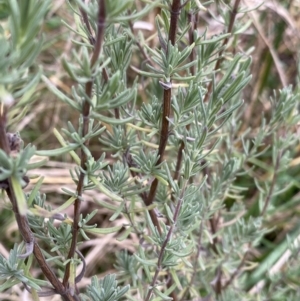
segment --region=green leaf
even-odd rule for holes
[[[21,282],[21,281],[17,279],[11,278],[12,279],[8,279],[1,285],[0,286],[0,292],[2,292],[16,285]]]
[[[118,241],[122,241],[124,240],[130,235],[133,230],[132,227],[130,227],[125,231],[123,231],[125,232],[121,234],[116,238]]]
[[[177,271],[173,269],[171,269],[169,270],[171,275],[172,275],[172,279],[173,279],[177,287],[181,292],[182,288],[180,281],[178,277]]]
[[[57,96],[60,100],[66,103],[72,107],[74,109],[81,112],[81,107],[75,101],[70,98],[66,96],[66,95],[56,88],[56,87],[48,78],[43,75],[41,77],[44,82],[52,93]]]
[[[40,178],[35,185],[28,198],[27,201],[29,207],[31,206],[33,201],[39,190],[43,182],[44,178],[45,177],[40,177]]]
[[[14,193],[16,198],[17,204],[18,209],[20,214],[21,215],[25,216],[27,212],[27,205],[25,196],[20,183],[18,179],[14,176],[11,177],[11,182]]]
[[[117,226],[108,228],[101,228],[85,229],[84,231],[89,233],[96,234],[106,234],[115,233],[122,229],[123,228],[122,224],[121,226]]]
[[[109,219],[109,221],[113,221],[119,216],[122,211],[124,207],[125,201],[123,201],[114,213]]]
[[[118,208],[118,206],[116,206],[101,200],[96,198],[95,201],[97,203],[105,208],[110,209],[108,210],[116,211]]]
[[[45,165],[49,160],[47,159],[49,158],[46,158],[40,161],[29,163],[27,165],[26,169],[29,170],[35,169]]]
[[[69,152],[74,150],[79,147],[79,144],[71,144],[69,145],[58,149],[50,150],[44,150],[36,151],[35,154],[41,156],[49,156],[47,157],[53,156],[57,156],[62,155]]]
[[[157,264],[157,259],[149,260],[144,259],[140,257],[136,254],[135,253],[133,254],[138,261],[144,265],[149,266],[156,266]]]
[[[168,296],[169,295],[167,295],[163,293],[158,289],[155,287],[153,289],[156,295],[158,296],[163,300],[173,300],[173,298]]]
[[[60,206],[56,208],[57,209],[51,211],[51,213],[55,214],[56,213],[60,213],[66,209],[74,203],[77,198],[75,197],[70,197],[65,203]]]
[[[231,33],[225,33],[227,34],[223,34],[218,36],[211,39],[204,40],[200,40],[196,41],[196,45],[198,46],[201,45],[214,44],[225,39],[226,38],[231,36]]]
[[[103,122],[113,125],[120,125],[132,122],[135,118],[136,117],[129,117],[125,119],[120,119],[112,118],[93,112],[91,112],[91,117],[92,117]]]
[[[112,199],[116,201],[122,202],[123,200],[124,199],[120,197],[112,192],[108,189],[93,176],[90,176],[89,174],[89,178],[100,190],[102,192],[106,195]]]

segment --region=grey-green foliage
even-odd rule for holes
[[[97,277],[93,277],[91,281],[91,285],[87,286],[87,294],[88,299],[85,299],[85,296],[83,296],[83,300],[104,301],[111,301],[115,300],[116,301],[122,298],[125,293],[129,290],[129,286],[127,285],[121,288],[117,285],[117,281],[115,281],[115,275],[108,275],[103,278],[104,279],[98,280]]]
[[[138,276],[137,271],[139,268],[139,264],[135,257],[131,255],[126,251],[122,251],[115,255],[117,256],[116,261],[115,267],[120,273],[120,281],[125,281],[131,283],[135,286],[137,285],[137,281],[139,278],[139,274]]]
[[[20,109],[36,100],[36,96],[32,96],[40,79],[41,71],[37,66],[33,66],[36,59],[41,50],[43,44],[41,41],[42,37],[40,32],[42,23],[49,6],[50,1],[23,1],[19,3],[15,0],[10,1],[4,1],[7,8],[7,21],[0,26],[0,42],[1,46],[0,55],[0,94],[1,102],[9,104],[18,99],[18,101],[15,105],[14,110],[11,111],[9,125],[16,123],[24,116],[24,112],[21,113]],[[29,68],[34,68],[36,72],[29,72]],[[10,39],[7,38],[7,29],[10,33]]]
[[[0,286],[0,290],[2,291],[11,287],[21,282],[35,289],[40,289],[40,286],[34,280],[30,275],[26,275],[24,270],[25,268],[24,263],[24,259],[17,258],[21,252],[22,246],[18,247],[16,243],[13,248],[10,252],[8,260],[4,256],[0,254],[0,279],[5,280],[5,282]]]
[[[292,128],[299,120],[294,111],[298,96],[289,87],[279,91],[271,101],[271,116],[263,117],[255,136],[250,129],[242,129],[244,104],[241,93],[251,79],[250,70],[251,58],[245,53],[231,53],[228,49],[223,57],[218,57],[225,49],[223,42],[231,33],[222,33],[209,38],[208,29],[191,31],[188,16],[200,12],[199,1],[187,1],[179,14],[170,11],[170,1],[154,1],[149,4],[144,3],[139,12],[131,0],[106,1],[106,21],[102,47],[99,57],[92,63],[93,43],[98,24],[98,1],[94,0],[87,3],[77,0],[69,3],[77,27],[65,26],[76,33],[71,55],[63,58],[62,65],[67,75],[75,83],[68,96],[52,84],[44,73],[42,78],[48,89],[80,117],[69,122],[56,135],[61,145],[59,149],[36,151],[31,145],[21,149],[18,155],[11,158],[0,149],[0,182],[14,176],[21,182],[27,170],[36,166],[27,165],[31,155],[59,156],[68,152],[77,165],[69,171],[76,189],[62,188],[68,198],[59,210],[51,208],[46,201],[46,196],[38,192],[41,182],[26,197],[30,212],[28,219],[35,238],[43,242],[45,258],[59,270],[58,274],[62,276],[67,263],[77,264],[82,258],[68,258],[74,233],[78,235],[78,242],[91,239],[89,232],[97,233],[97,225],[90,223],[97,211],[78,215],[78,231],[73,232],[72,219],[62,213],[77,200],[85,201],[80,192],[93,189],[102,192],[106,197],[96,201],[109,210],[111,223],[121,216],[127,220],[122,238],[128,238],[130,234],[138,236],[140,242],[132,256],[125,251],[117,254],[116,265],[117,275],[109,275],[99,280],[95,276],[80,296],[83,300],[117,300],[121,299],[168,300],[173,293],[183,299],[191,300],[212,296],[216,300],[254,300],[249,291],[252,286],[260,281],[269,264],[274,264],[276,256],[269,255],[254,272],[245,272],[245,254],[262,243],[264,236],[269,230],[263,217],[274,210],[275,198],[285,192],[285,180],[277,181],[286,170],[292,156],[290,151],[298,140]],[[42,46],[36,43],[40,25],[49,6],[47,1],[30,0],[27,7],[23,2],[9,1],[11,41],[4,37],[4,28],[0,31],[3,47],[0,53],[0,95],[3,102],[9,96],[19,99],[15,108],[30,104],[29,100],[39,79],[39,74],[25,78],[29,67],[36,68],[33,63]],[[22,260],[18,259],[15,246],[8,261],[1,257],[1,275],[12,277],[0,287],[3,290],[21,281],[31,287],[40,290],[37,282],[22,273]],[[155,47],[150,47],[141,33],[137,35],[132,31],[132,23],[152,11],[155,6],[162,12],[154,19],[159,42]],[[161,128],[165,120],[162,113],[165,91],[171,92],[168,137],[161,137]],[[298,294],[292,289],[281,290],[280,278],[270,277],[270,286],[262,291],[262,296],[268,296],[270,287],[276,290],[276,300],[285,293],[292,297]],[[173,46],[169,39],[170,17],[178,16],[177,35]],[[258,189],[250,209],[243,201],[249,184]],[[102,154],[96,159],[86,142],[95,138]],[[158,184],[153,204],[148,202],[154,183]],[[167,139],[167,149],[159,156],[161,139]],[[231,10],[224,6],[224,23],[228,24]],[[91,31],[81,17],[82,11],[87,14]],[[270,173],[264,179],[255,174],[256,170]],[[222,60],[219,70],[214,70],[218,59]],[[280,250],[280,255],[288,248],[285,242]],[[8,78],[4,76],[10,69],[14,70]],[[188,34],[194,38],[192,44],[188,39]],[[270,159],[268,163],[263,162],[266,155]],[[119,287],[116,278],[124,285]],[[37,14],[32,13],[36,4]],[[166,279],[172,279],[169,286]],[[158,225],[153,216],[158,217]],[[87,88],[91,82],[90,93]]]

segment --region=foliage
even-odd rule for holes
[[[207,10],[213,16],[214,4],[197,1],[148,1],[114,0],[70,1],[65,9],[73,16],[63,21],[64,27],[72,37],[71,53],[61,55],[61,66],[69,89],[62,88],[43,64],[37,65],[38,59],[49,46],[43,36],[45,24],[54,24],[47,19],[53,5],[50,1],[30,0],[26,1],[2,0],[0,4],[3,9],[0,31],[0,94],[1,104],[0,127],[0,185],[7,206],[12,209],[21,236],[7,257],[0,255],[0,291],[12,290],[17,285],[30,292],[35,300],[58,294],[62,300],[204,300],[280,300],[287,296],[291,301],[298,297],[297,248],[300,227],[296,221],[285,227],[273,220],[281,220],[280,213],[291,214],[287,209],[299,205],[298,197],[289,197],[299,186],[297,180],[292,180],[292,164],[298,139],[296,128],[299,121],[297,112],[298,92],[289,85],[274,91],[267,101],[271,109],[258,115],[259,125],[246,116],[254,109],[246,94],[251,78],[252,59],[241,36],[251,25],[244,19],[253,8],[244,7],[236,0],[231,5],[216,0],[216,10],[225,27],[216,35],[211,35],[210,28],[199,30],[198,23]],[[60,146],[56,148],[46,144],[43,149],[23,142],[19,134],[12,134],[22,119],[33,110],[41,86],[58,99],[70,115],[70,120],[62,120],[63,128],[52,130]],[[27,190],[29,172],[47,164],[46,159],[32,160],[40,156],[74,162],[69,171],[73,187],[60,187],[59,205],[51,203],[43,192],[43,177]],[[116,236],[124,250],[116,253],[116,259],[106,255],[106,261],[114,260],[115,272],[100,279],[96,276],[91,277],[90,284],[82,284],[89,268],[87,250],[81,248],[84,243],[106,235]],[[108,217],[109,224],[104,226],[93,223],[98,213],[89,205],[88,213],[82,209],[91,190],[97,192],[94,202]],[[154,36],[135,29],[155,11]],[[270,237],[283,228],[287,238],[276,236],[273,245]],[[277,271],[279,258],[287,258],[284,269]],[[32,277],[38,267],[41,271],[38,277]],[[96,263],[95,274],[100,273]]]

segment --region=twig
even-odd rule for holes
[[[32,232],[30,228],[28,220],[26,215],[21,215],[18,208],[17,201],[12,185],[11,181],[12,180],[8,179],[8,186],[5,190],[12,205],[12,207],[18,226],[18,228],[27,246],[30,246],[26,253],[29,255],[29,251],[32,251],[44,275],[49,281],[54,288],[57,294],[61,295],[64,301],[76,301],[75,297],[71,295],[69,291],[64,287],[46,261],[38,244],[35,240]],[[6,130],[5,131],[6,123],[6,109],[2,107],[0,114],[0,148],[8,154],[10,153],[10,147],[8,142]]]
[[[72,239],[70,248],[67,259],[73,258],[76,251],[77,241],[79,228],[78,224],[80,215],[81,197],[83,192],[84,184],[84,180],[85,174],[81,171],[77,187],[77,193],[78,197],[75,201],[74,206],[74,218],[72,232]],[[105,0],[99,0],[99,5],[97,25],[97,33],[95,45],[90,64],[92,69],[97,61],[101,51],[103,41],[105,21],[106,16],[105,7]],[[83,124],[82,137],[86,136],[88,132],[90,109],[90,104],[86,99],[83,104],[82,112],[83,118]],[[70,274],[70,262],[66,265],[65,275],[64,273],[63,283],[65,287],[68,287],[68,282]],[[93,78],[90,81],[86,83],[85,90],[87,97],[91,98],[92,94]],[[85,153],[82,148],[81,153],[81,167],[84,171],[86,168],[87,155]],[[90,141],[87,139],[84,144],[87,147]]]
[[[160,140],[159,144],[157,166],[163,161],[163,158],[168,139],[169,131],[169,120],[171,112],[171,85],[172,79],[170,79],[169,85],[170,86],[164,89],[163,104],[162,124],[160,134]],[[169,34],[169,40],[173,46],[175,45],[177,30],[178,17],[182,8],[180,0],[173,0],[170,13],[171,13],[170,25]],[[152,183],[149,192],[148,197],[144,201],[147,207],[153,203],[155,197],[158,184],[157,178],[155,178]],[[156,282],[159,272],[163,253],[167,243],[167,237],[166,244],[162,246],[161,253],[161,257],[158,261],[158,267],[155,273],[152,283],[146,298],[146,301],[148,301],[152,294],[153,286]],[[158,221],[157,217],[154,211],[150,209],[149,213],[154,225],[155,223],[160,234],[162,233]],[[168,234],[172,235],[171,234],[173,228],[172,225]],[[173,280],[167,283],[167,287],[172,284]],[[173,300],[176,300],[176,296],[172,292]],[[167,47],[166,52],[167,56],[169,50]]]
[[[165,88],[164,91],[163,102],[163,106],[162,125],[160,133],[160,140],[158,152],[158,157],[157,166],[163,161],[163,158],[168,139],[169,125],[169,120],[171,112],[171,88]],[[173,46],[175,44],[176,38],[178,18],[181,8],[180,0],[173,0],[171,8],[171,14],[169,34],[169,40]],[[145,200],[145,204],[148,206],[152,204],[154,200],[156,193],[158,182],[157,178],[155,178],[152,183],[150,189],[147,199]],[[167,49],[168,54],[169,49]]]
[[[168,141],[169,123],[168,118],[170,117],[171,109],[171,88],[166,88],[168,89],[164,89],[163,104],[163,117],[161,130],[160,135],[160,140],[158,152],[158,157],[157,166],[162,162],[165,149]],[[171,15],[169,35],[169,39],[174,46],[176,39],[178,16],[182,7],[180,4],[180,0],[174,0],[171,9]],[[155,197],[158,184],[158,180],[155,178],[152,183],[150,189],[148,196],[144,193],[140,195],[144,202],[147,207],[152,204]],[[157,216],[154,210],[149,210],[150,217],[153,223],[157,228],[160,234],[162,233],[161,228],[158,221]],[[144,58],[152,64],[151,60],[144,51],[139,42],[137,44]],[[137,175],[136,173],[131,171],[133,177]],[[133,30],[132,23],[130,23],[131,32]],[[127,160],[128,165],[130,165]],[[168,48],[166,51],[168,52]]]
[[[235,2],[233,8],[231,12],[230,22],[228,28],[227,33],[232,33],[233,27],[237,13],[238,13],[238,9],[240,2],[240,0],[235,0]],[[214,70],[217,71],[219,68],[223,59],[222,56],[222,55],[224,51],[224,46],[227,45],[229,38],[230,37],[226,37],[223,41],[221,48],[218,55],[219,57],[216,63]],[[204,102],[207,102],[209,97],[211,93],[212,87],[213,82],[211,81],[209,84],[206,95],[205,94]]]
[[[87,13],[82,9],[80,9],[80,10],[84,24],[85,24],[89,34],[89,40],[91,45],[95,46],[96,42],[95,38],[94,38],[90,24]],[[109,78],[105,67],[104,69],[103,67],[102,72],[102,76],[106,84],[107,83],[108,83]],[[120,119],[119,109],[117,108],[114,109],[115,113],[115,118]]]
[[[144,301],[149,301],[158,278],[160,272],[162,268],[162,262],[164,253],[168,243],[169,242],[178,218],[182,203],[182,199],[184,195],[188,181],[185,181],[177,204],[175,210],[173,218],[173,223],[170,227],[166,237],[161,247],[159,254],[156,270],[146,297]]]
[[[91,27],[89,21],[87,13],[81,8],[79,9],[83,19],[84,24],[85,24],[89,34],[89,40],[91,45],[94,45],[96,41],[93,35]]]
[[[184,141],[182,140],[180,144],[180,145],[177,156],[177,160],[174,174],[173,178],[176,182],[177,181],[179,180],[181,165],[182,164],[183,152],[185,145]],[[189,30],[188,37],[189,35],[189,43],[191,46],[194,42],[194,37],[193,33],[196,28],[197,28],[197,24],[195,21],[195,16],[191,13],[189,11],[188,16],[188,20],[191,25],[192,25]],[[191,52],[189,59],[191,63],[195,58],[194,48]],[[194,65],[190,67],[190,71],[193,76],[195,73],[195,67]],[[191,125],[187,125],[186,127],[188,131]],[[174,203],[174,199],[172,195],[172,200]],[[174,301],[174,296],[173,299]]]

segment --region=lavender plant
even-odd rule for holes
[[[234,44],[248,25],[242,18],[248,11],[237,0],[231,5],[221,4],[220,17],[224,25],[223,31],[211,37],[209,29],[199,27],[200,20],[212,4],[195,0],[149,1],[115,0],[69,1],[68,8],[73,13],[76,29],[63,20],[67,29],[75,34],[71,56],[62,58],[62,66],[73,83],[69,94],[63,92],[51,81],[42,67],[36,67],[35,60],[42,49],[41,28],[51,5],[50,1],[29,0],[21,1],[12,0],[0,2],[5,9],[4,23],[1,28],[0,92],[1,102],[0,131],[0,185],[10,202],[21,236],[18,244],[13,247],[8,258],[0,256],[1,292],[19,284],[32,294],[34,300],[53,295],[60,295],[62,300],[235,300],[257,300],[253,287],[262,280],[269,266],[291,247],[299,234],[299,228],[295,227],[286,241],[260,264],[255,262],[253,251],[259,249],[266,236],[272,229],[268,222],[277,206],[276,198],[288,190],[287,181],[281,178],[287,171],[297,139],[294,127],[299,120],[294,111],[298,95],[289,87],[279,90],[271,100],[271,116],[262,116],[260,129],[254,135],[250,128],[243,128],[243,116],[245,109],[242,92],[251,79],[250,70],[251,58],[246,49],[238,53]],[[29,144],[25,146],[20,136],[9,132],[34,104],[36,89],[40,81],[76,115],[76,120],[69,120],[63,129],[55,129],[53,133],[60,144],[60,148],[40,150]],[[80,248],[81,241],[93,239],[93,235],[115,233],[120,241],[134,235],[139,241],[133,254],[125,250],[116,254],[115,273],[99,280],[95,274],[87,287],[79,288],[86,272],[86,259]],[[62,188],[62,194],[68,198],[55,210],[39,190],[43,184],[43,177],[30,192],[23,192],[29,181],[27,172],[45,164],[45,159],[34,163],[29,160],[34,156],[58,157],[68,153],[77,166],[69,172],[75,185],[73,190]],[[94,200],[98,207],[109,209],[111,228],[101,228],[91,222],[97,211],[92,211],[85,215],[81,211],[87,190],[95,190],[107,197]],[[135,31],[135,23],[156,11],[154,43]],[[260,291],[261,296],[268,295],[268,288],[276,287],[277,301],[282,295],[278,277],[269,278],[270,285]],[[249,189],[255,189],[254,200],[250,203],[243,202]],[[37,266],[41,269],[41,278],[32,277],[32,269]],[[101,156],[96,157],[91,150],[91,144],[94,140]],[[113,222],[122,217],[128,221],[120,226],[114,226]],[[283,291],[294,299],[297,291],[291,288]],[[267,172],[266,179],[258,175],[261,169]],[[72,214],[66,214],[66,208],[72,208]],[[83,268],[77,273],[79,264]],[[21,108],[23,113],[16,117]]]

